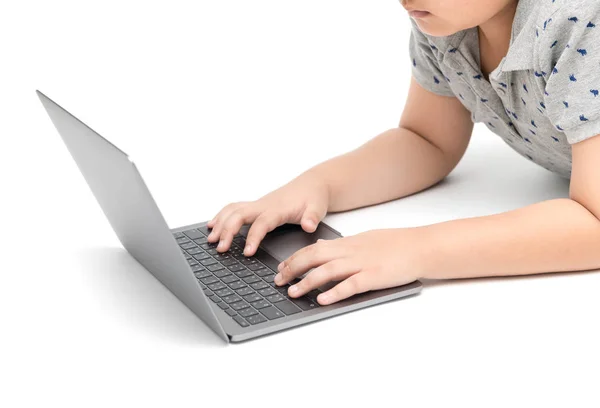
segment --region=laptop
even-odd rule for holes
[[[248,229],[245,225],[236,236],[230,250],[224,253],[218,253],[215,245],[207,242],[208,229],[205,222],[173,229],[169,228],[135,165],[128,155],[80,121],[38,90],[38,96],[80,170],[121,243],[128,252],[220,337],[227,342],[239,342],[419,293],[422,287],[421,282],[417,281],[399,287],[363,293],[332,305],[320,306],[315,297],[335,284],[330,283],[299,298],[290,298],[287,294],[288,285],[280,287],[273,282],[278,264],[296,251],[321,239],[336,239],[342,235],[322,221],[314,233],[306,233],[297,225],[285,224],[268,234],[253,257],[245,257],[242,253]]]

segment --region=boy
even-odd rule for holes
[[[412,20],[410,49],[413,78],[399,128],[389,129],[359,148],[310,169],[286,185],[256,201],[226,205],[210,222],[210,242],[219,242],[217,251],[226,251],[242,224],[251,224],[244,253],[251,257],[267,232],[284,223],[299,223],[306,232],[314,231],[327,212],[344,211],[396,199],[424,190],[447,177],[465,153],[475,121],[484,123],[522,156],[570,180],[570,198],[551,200],[501,214],[458,220],[416,228],[376,230],[332,241],[321,241],[299,251],[280,264],[275,280],[280,286],[314,268],[306,277],[288,289],[289,296],[298,297],[332,280],[341,282],[316,298],[320,304],[330,304],[361,292],[406,284],[419,278],[442,279],[600,269],[600,137],[600,63],[600,3],[594,0],[407,0],[402,2]]]

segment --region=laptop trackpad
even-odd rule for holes
[[[325,224],[321,222],[318,226],[317,230],[313,233],[306,233],[299,225],[291,224],[285,224],[268,233],[264,240],[261,242],[260,246],[280,262],[292,255],[296,251],[306,246],[316,243],[318,239],[325,239],[329,240],[341,237],[342,236]],[[239,231],[242,235],[246,236],[248,232],[249,226],[245,226]]]

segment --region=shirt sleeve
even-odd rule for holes
[[[411,60],[412,70],[412,74],[416,81],[425,89],[433,93],[444,96],[455,96],[439,66],[433,52],[435,46],[429,42],[427,38],[419,29],[415,22],[411,18],[412,30],[409,45],[409,53]]]
[[[563,7],[554,14],[538,31],[537,51],[539,58],[539,71],[534,72],[536,76],[547,78],[544,91],[544,97],[549,119],[558,130],[564,132],[569,143],[577,143],[600,134],[600,3],[583,1],[580,7]]]

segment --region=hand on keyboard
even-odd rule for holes
[[[419,230],[414,228],[405,229],[389,229],[368,231],[354,236],[330,240],[320,240],[315,244],[304,247],[282,262],[278,267],[278,273],[274,279],[275,285],[284,285],[294,280],[313,268],[303,279],[288,289],[289,297],[296,298],[307,294],[310,296],[311,291],[333,281],[342,281],[334,287],[318,295],[316,298],[320,305],[328,305],[359,293],[408,284],[422,277],[425,256],[430,249]]]
[[[211,243],[219,242],[216,251],[223,252],[228,250],[234,237],[244,224],[251,224],[247,237],[244,255],[252,256],[267,233],[286,223],[300,224],[306,232],[314,232],[319,222],[323,219],[327,212],[329,204],[329,194],[327,185],[319,177],[314,174],[307,172],[280,188],[255,201],[234,203],[226,206],[208,223],[208,227],[213,229],[207,239]]]

